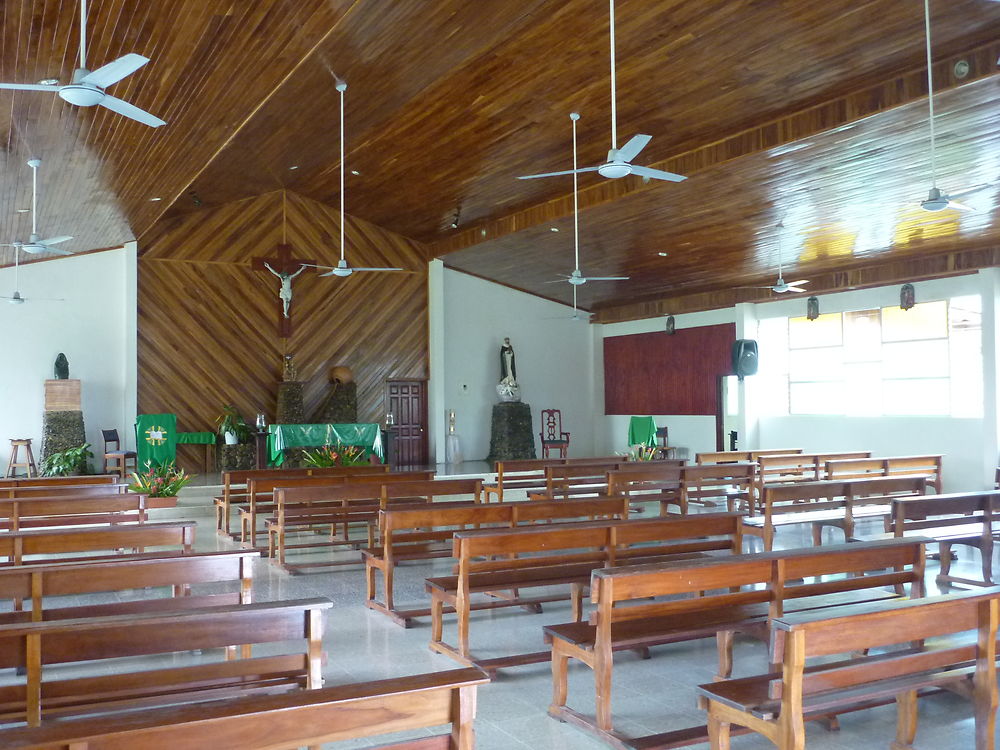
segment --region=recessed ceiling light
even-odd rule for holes
[[[295,170],[299,168],[299,166],[298,165],[294,165],[289,167],[289,170]]]
[[[16,213],[22,214],[27,213],[31,210],[27,208],[18,208],[17,210],[16,208]]]
[[[153,197],[149,199],[151,200],[149,201],[154,202],[160,201],[163,199],[160,197]]]
[[[558,232],[561,230],[557,227],[550,227],[550,231],[553,232]]]
[[[667,257],[669,253],[665,252],[658,252],[657,255],[661,257]]]
[[[55,78],[46,78],[38,81],[38,85],[56,85],[59,83],[59,79]]]
[[[352,170],[354,169],[350,170],[352,175],[357,176],[361,175],[359,174],[361,173],[357,170]]]

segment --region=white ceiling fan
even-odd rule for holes
[[[574,112],[569,114],[572,122],[573,144],[573,159],[574,169],[571,173],[573,174],[574,228],[574,250],[575,266],[570,275],[560,274],[563,278],[545,283],[559,283],[565,281],[574,286],[574,311],[576,307],[576,287],[590,281],[620,281],[629,280],[628,276],[584,277],[580,269],[579,254],[578,188],[577,165],[577,151],[576,124],[580,117],[578,113]]]
[[[748,288],[755,288],[768,289],[776,293],[782,294],[790,292],[806,292],[802,285],[809,283],[809,280],[803,279],[790,282],[786,282],[783,278],[782,265],[782,254],[780,238],[780,233],[784,228],[783,222],[778,222],[777,229],[779,230],[778,239],[778,278],[775,284]]]
[[[947,194],[943,193],[936,185],[936,153],[934,97],[931,46],[931,31],[929,9],[929,0],[924,0],[925,41],[928,85],[928,95],[931,175],[932,186],[926,199],[920,202],[920,207],[927,211],[934,212],[949,208],[965,211],[973,211],[973,208],[954,200],[969,195],[989,187],[989,183]]]
[[[313,268],[330,269],[327,273],[320,274],[320,276],[330,276],[347,277],[356,272],[381,271],[385,272],[392,271],[398,272],[406,270],[398,267],[370,267],[362,268],[349,266],[345,257],[345,149],[344,122],[344,93],[347,87],[346,82],[338,80],[335,88],[340,94],[340,211],[341,215],[340,226],[340,259],[336,267],[320,265],[306,264]]]
[[[80,51],[80,68],[74,71],[72,82],[64,85],[43,83],[29,84],[0,83],[0,89],[57,92],[62,99],[72,104],[83,107],[100,105],[122,115],[152,127],[157,127],[167,124],[163,120],[129,103],[105,93],[105,89],[133,73],[150,61],[146,57],[131,52],[91,72],[86,66],[86,25],[87,19],[86,0],[81,0]]]
[[[15,288],[11,296],[4,296],[0,295],[0,299],[5,299],[11,304],[17,305],[25,303],[28,299],[23,296],[19,290],[19,266],[20,244],[6,245],[14,248],[15,268]],[[66,301],[61,298],[43,298],[31,297],[31,301]]]
[[[27,161],[27,165],[32,169],[32,202],[31,206],[32,226],[31,234],[27,243],[16,241],[10,244],[0,246],[14,247],[16,252],[22,250],[28,253],[35,254],[46,252],[62,255],[71,255],[70,251],[52,246],[74,239],[72,236],[58,236],[40,240],[37,231],[37,170],[41,163],[40,159],[34,158]]]
[[[618,149],[617,128],[615,34],[615,0],[610,0],[610,50],[611,72],[611,144],[606,163],[597,166],[578,169],[575,165],[573,171],[563,171],[522,176],[518,179],[531,179],[595,171],[605,178],[616,179],[632,174],[641,177],[676,182],[686,180],[684,176],[656,169],[635,165],[631,163],[651,140],[652,136],[639,134],[632,137],[622,148]]]

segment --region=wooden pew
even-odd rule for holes
[[[6,487],[0,487],[0,498],[58,497],[117,494],[128,492],[128,485],[123,483],[118,484],[112,483],[69,485],[43,485],[39,486],[33,485]]]
[[[491,502],[491,495],[496,495],[497,502],[504,502],[504,490],[517,490],[525,492],[526,496],[532,492],[541,492],[545,487],[545,469],[554,466],[567,465],[604,464],[622,461],[623,456],[606,456],[604,457],[531,459],[500,461],[495,462],[494,471],[497,476],[495,483],[484,483],[485,502]]]
[[[486,675],[475,669],[455,670],[297,692],[288,695],[242,697],[204,704],[148,709],[136,713],[67,722],[46,722],[40,727],[4,731],[4,746],[10,750],[121,750],[125,748],[148,748],[270,750],[279,747],[318,746],[325,743],[448,724],[448,733],[395,742],[390,746],[395,750],[473,750],[476,688],[489,681]]]
[[[0,624],[173,610],[219,604],[250,604],[253,574],[253,560],[260,556],[256,552],[242,550],[156,557],[133,558],[74,564],[34,565],[0,568],[0,599],[14,601],[16,611],[0,613]],[[172,596],[147,597],[103,604],[86,603],[63,606],[68,602],[54,598],[112,592],[120,592],[169,586]],[[191,587],[200,584],[213,584],[212,594],[192,595]],[[218,593],[216,584],[235,582],[238,586],[234,593]],[[21,611],[22,603],[29,600],[31,605],[29,611]]]
[[[0,498],[0,531],[14,531],[35,528],[132,523],[143,523],[147,520],[148,498],[145,494],[123,493],[117,494],[52,497]]]
[[[830,460],[826,463],[825,474],[828,479],[838,479],[861,478],[871,476],[913,475],[926,476],[937,494],[943,492],[942,465],[942,455],[927,455],[925,456],[903,456],[861,459]]]
[[[366,573],[366,606],[385,615],[404,627],[409,627],[414,618],[432,614],[428,607],[399,609],[394,602],[394,570],[397,563],[405,560],[442,558],[452,556],[454,534],[468,527],[489,524],[511,528],[528,524],[586,518],[628,519],[628,498],[622,497],[604,498],[577,498],[561,501],[511,502],[494,504],[448,503],[413,508],[387,509],[379,514],[380,545],[363,551]],[[507,602],[498,600],[471,605],[474,610],[510,606]],[[377,572],[382,574],[384,602],[377,601]],[[560,595],[547,601],[566,598]]]
[[[647,519],[556,524],[495,530],[464,531],[455,534],[453,556],[458,560],[457,575],[428,578],[425,586],[432,599],[432,626],[431,649],[444,654],[467,666],[476,666],[494,675],[497,669],[548,661],[552,652],[546,651],[486,659],[475,658],[469,647],[470,614],[473,594],[509,590],[513,590],[508,606],[534,603],[532,599],[520,596],[519,589],[557,586],[569,588],[575,620],[582,618],[582,596],[593,570],[618,564],[675,559],[680,556],[700,556],[709,550],[737,554],[741,549],[740,514],[717,513]],[[447,605],[457,612],[457,646],[443,641],[443,616]]]
[[[200,608],[152,614],[132,614],[20,624],[0,625],[0,667],[26,670],[25,681],[0,687],[0,718],[6,721],[23,721],[37,727],[43,716],[61,717],[155,705],[181,704],[196,699],[217,698],[256,692],[270,693],[321,687],[322,612],[333,604],[324,598]],[[164,668],[150,667],[148,658],[211,649],[269,644],[294,640],[304,645],[293,653],[219,661],[201,657],[196,665]],[[92,662],[83,678],[60,679],[55,664],[64,667]],[[130,669],[118,659],[144,657],[137,669]],[[94,662],[114,658],[114,670],[100,670]]]
[[[718,640],[720,679],[731,675],[733,632],[743,632],[767,642],[772,621],[790,611],[847,608],[900,596],[884,588],[907,587],[912,596],[922,596],[925,565],[923,539],[891,540],[687,561],[613,568],[594,571],[590,596],[596,607],[589,621],[545,626],[546,641],[552,644],[553,700],[548,713],[581,728],[607,742],[624,741],[613,729],[611,696],[614,650],[634,649],[715,636]],[[567,707],[569,659],[575,659],[594,670],[596,719]],[[692,727],[627,742],[640,746],[672,747],[707,740],[705,727]]]
[[[677,505],[681,515],[686,515],[688,510],[687,503],[680,490],[681,484],[680,480],[682,463],[659,461],[655,462],[636,462],[637,466],[607,472],[607,494],[612,497],[626,497],[635,502],[659,501],[661,509],[672,504]]]
[[[362,475],[376,473],[386,473],[390,470],[388,464],[341,467],[328,467],[324,468],[310,467],[298,469],[264,469],[238,470],[223,472],[223,495],[213,498],[216,511],[216,526],[219,531],[228,535],[230,531],[230,507],[246,497],[246,486],[249,481],[256,478],[277,477],[295,478],[305,476],[327,476]]]
[[[614,461],[604,463],[568,464],[548,467],[544,470],[545,476],[544,486],[536,491],[528,491],[528,498],[534,501],[564,499],[579,495],[594,496],[607,494],[607,472],[621,469],[630,462],[621,457]]]
[[[981,586],[993,584],[992,564],[994,540],[997,530],[994,525],[999,519],[997,509],[1000,504],[1000,490],[961,493],[953,493],[920,497],[893,499],[890,516],[891,529],[888,535],[899,537],[917,535],[933,539],[939,546],[941,566],[936,580],[937,584],[957,583]],[[983,581],[950,575],[953,545],[966,545],[980,550]]]
[[[728,512],[736,511],[738,504],[745,503],[749,513],[754,514],[753,485],[757,468],[757,463],[737,462],[731,463],[693,465],[683,467],[680,476],[681,485],[680,492],[681,503],[685,506],[696,503],[712,506],[717,502],[724,502]],[[664,515],[667,509],[665,504],[661,502],[660,513]]]
[[[917,729],[917,692],[944,685],[971,695],[974,707],[977,750],[992,750],[995,745],[995,718],[997,702],[996,653],[997,623],[1000,616],[1000,588],[921,600],[878,603],[853,614],[828,615],[822,612],[787,615],[773,622],[776,652],[780,655],[780,672],[699,686],[699,704],[708,711],[708,729],[713,750],[728,749],[732,723],[770,739],[781,750],[804,749],[806,720],[897,700],[896,749],[911,748]],[[882,647],[908,645],[927,639],[949,637],[948,641],[931,650],[909,648],[876,655],[829,661],[830,656]],[[976,630],[975,641],[951,640],[965,630]],[[823,664],[807,664],[812,659],[825,659]]]
[[[743,519],[744,533],[761,537],[766,551],[772,550],[775,528],[779,526],[808,523],[813,527],[813,544],[820,545],[823,526],[833,526],[843,529],[846,539],[854,538],[855,519],[859,517],[881,517],[887,520],[893,495],[920,495],[926,492],[927,478],[923,476],[877,476],[865,478],[764,485],[762,515]]]
[[[722,451],[697,453],[695,457],[695,463],[700,464],[730,463],[756,462],[759,457],[769,455],[788,455],[803,452],[803,449],[762,449],[749,451]]]
[[[763,485],[785,482],[808,481],[817,481],[829,478],[826,473],[826,462],[841,460],[868,459],[872,456],[870,451],[857,451],[853,452],[803,453],[761,456],[758,462],[757,496],[760,497]]]
[[[391,473],[380,471],[356,475],[351,474],[322,475],[291,477],[274,477],[252,478],[247,481],[247,499],[236,506],[239,510],[241,522],[240,543],[248,543],[252,548],[257,546],[257,522],[261,513],[269,513],[276,508],[272,493],[278,488],[317,487],[339,485],[350,483],[366,483],[374,485],[380,485],[387,482],[396,482],[420,480],[431,481],[434,471],[422,471]]]
[[[115,474],[96,474],[94,475],[75,475],[44,477],[20,477],[0,478],[0,488],[5,489],[12,487],[68,486],[77,486],[95,484],[119,484],[119,476]]]
[[[27,560],[28,564],[40,564],[44,562],[84,562],[95,557],[81,557],[78,553],[111,552],[126,549],[141,549],[149,547],[180,547],[186,554],[192,551],[196,521],[136,524],[122,524],[113,526],[58,529],[39,529],[0,534],[0,557],[7,559],[0,566],[16,566],[25,564],[25,556],[48,556],[41,559]]]

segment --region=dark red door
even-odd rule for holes
[[[426,380],[414,379],[386,380],[386,410],[393,415],[395,425],[391,439],[393,443],[392,452],[394,466],[425,466],[428,461]]]

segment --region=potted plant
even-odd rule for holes
[[[339,444],[335,446],[323,446],[313,451],[303,451],[302,459],[305,464],[312,467],[321,468],[336,466],[356,466],[368,463],[365,449],[357,446],[344,446]]]
[[[179,491],[190,482],[190,476],[171,461],[156,465],[148,460],[145,465],[146,469],[143,473],[132,473],[132,481],[129,486],[130,491],[145,494],[150,497],[175,499]]]
[[[223,437],[226,445],[234,445],[247,442],[250,438],[251,432],[242,416],[234,405],[226,405],[216,421],[217,433]]]
[[[62,451],[50,453],[41,461],[41,472],[43,476],[64,476],[87,473],[88,461],[94,455],[89,449],[91,444],[85,443],[80,446]]]

